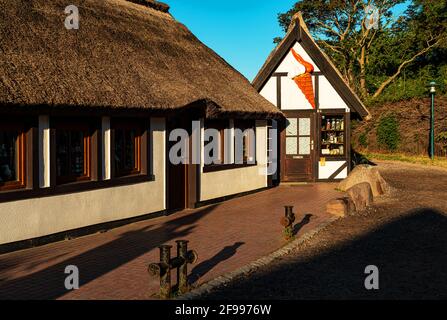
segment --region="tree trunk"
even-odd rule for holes
[[[360,90],[361,94],[363,97],[367,97],[368,95],[367,89],[366,86],[366,50],[364,46],[363,46],[361,50],[361,54],[358,60],[360,68]]]

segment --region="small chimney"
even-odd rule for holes
[[[159,11],[167,13],[169,12],[170,7],[168,4],[154,0],[127,0],[127,1],[142,5]]]

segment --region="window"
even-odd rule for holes
[[[345,154],[346,146],[345,142],[346,138],[345,116],[341,114],[339,115],[321,115],[321,156],[325,157],[330,156],[344,156]]]
[[[141,174],[142,172],[142,137],[145,131],[142,124],[139,120],[131,121],[133,120],[113,120],[113,126],[114,138],[112,154],[114,165],[113,163],[114,171],[114,176],[118,177]]]
[[[80,122],[64,122],[66,123],[57,122],[55,134],[55,147],[56,169],[56,183],[61,184],[79,181],[91,180],[91,131],[87,125]]]
[[[205,157],[209,156],[209,160],[205,159],[205,165],[221,165],[225,164],[225,131],[228,127],[228,121],[216,120],[205,120],[205,130],[209,130],[205,132]],[[209,129],[217,130],[218,133],[217,142],[213,140],[217,137],[213,135]],[[214,147],[210,147],[212,143]]]
[[[287,120],[287,126],[285,131],[286,135],[286,139],[285,150],[287,156],[307,156],[311,155],[311,151],[313,150],[313,146],[311,130],[311,118],[307,117],[288,117]]]
[[[24,188],[26,184],[25,181],[25,161],[26,163],[25,152],[26,147],[24,127],[20,124],[4,123],[0,123],[0,191],[10,190]]]
[[[256,129],[255,122],[251,120],[235,120],[235,160],[237,164],[243,163],[244,164],[254,164],[256,161]]]

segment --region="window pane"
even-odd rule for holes
[[[298,154],[298,150],[297,139],[296,137],[287,137],[286,140],[286,154],[289,155],[294,155]]]
[[[124,161],[123,157],[125,145],[125,140],[124,131],[122,130],[116,130],[115,133],[115,162],[115,170],[119,172],[124,166]]]
[[[299,154],[302,155],[309,155],[310,153],[310,137],[300,137],[299,140]]]
[[[56,155],[57,169],[57,176],[69,176],[69,131],[62,131],[58,130],[56,136],[56,149],[57,157]]]
[[[115,168],[118,175],[122,174],[126,174],[130,172],[138,169],[136,159],[137,147],[136,145],[137,133],[135,129],[115,129]]]
[[[221,132],[219,132],[219,137],[211,136],[209,137],[209,141],[205,142],[205,144],[204,145],[208,147],[209,145],[209,152],[208,152],[210,159],[214,159],[215,164],[223,162],[223,159],[221,159],[221,147],[222,149],[221,142],[221,138],[220,136]],[[216,137],[217,139],[218,140],[214,141]]]
[[[84,175],[84,163],[85,159],[84,148],[84,134],[82,131],[56,130],[56,151],[57,177],[80,177]]]
[[[71,137],[71,143],[70,147],[72,148],[71,157],[72,157],[71,166],[71,172],[76,176],[82,176],[84,173],[84,134],[81,132],[72,132]]]
[[[311,135],[311,131],[310,118],[300,118],[299,121],[299,135],[302,136],[309,136]]]
[[[345,142],[345,130],[344,115],[333,115],[329,116],[323,115],[321,119],[321,154],[324,156],[328,156],[332,155],[336,156],[340,156],[345,154],[344,146]]]
[[[125,143],[124,165],[124,169],[127,170],[131,170],[135,168],[135,131],[133,130],[129,130],[125,132],[125,137],[126,145]]]
[[[286,135],[289,136],[296,136],[298,133],[298,119],[294,118],[287,118],[287,122]]]
[[[11,181],[17,181],[18,179],[17,169],[18,159],[18,151],[17,146],[18,134],[14,132],[0,132],[0,183]]]

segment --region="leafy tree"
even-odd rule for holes
[[[377,129],[377,139],[379,146],[388,150],[389,151],[393,151],[397,150],[400,142],[399,122],[394,114],[390,114],[381,117]]]
[[[286,32],[293,16],[296,12],[301,11],[312,34],[320,46],[336,63],[347,82],[365,98],[371,96],[375,98],[379,97],[388,86],[401,76],[404,69],[434,49],[446,46],[446,35],[447,31],[446,16],[447,0],[414,0],[409,6],[404,15],[396,20],[391,11],[405,0],[302,0],[296,3],[291,10],[285,13],[279,14],[279,23]],[[371,17],[371,4],[377,9],[378,17],[377,29],[368,27]]]

